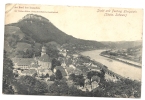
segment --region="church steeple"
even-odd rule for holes
[[[43,45],[41,53],[41,57],[42,56],[46,54],[46,47]]]

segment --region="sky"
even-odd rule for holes
[[[61,6],[35,5],[16,5],[12,4],[10,5],[6,5],[5,20],[5,24],[13,23],[18,22],[18,20],[22,19],[22,17],[28,14],[35,14],[40,15],[48,19],[52,23],[59,29],[66,33],[66,34],[71,35],[77,38],[85,39],[86,40],[105,41],[131,41],[140,40],[142,39],[143,23],[143,10],[141,9],[132,9],[106,8],[88,7],[84,7],[74,6],[76,7],[70,6]],[[35,13],[31,12],[32,11],[45,11],[50,12],[48,13]],[[122,13],[125,11],[124,10],[132,12],[130,13]],[[116,13],[118,15],[120,14],[125,16],[116,16],[115,17]],[[105,15],[111,15],[113,14],[115,16],[107,16]],[[58,12],[56,13],[50,13],[51,12]],[[30,11],[30,12],[23,12],[25,11]],[[109,12],[106,11],[111,11]]]

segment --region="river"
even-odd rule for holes
[[[88,56],[92,59],[94,59],[94,60],[99,62],[102,63],[102,64],[107,66],[108,68],[109,69],[114,72],[124,77],[129,78],[135,80],[141,81],[142,69],[142,68],[135,67],[121,62],[107,58],[99,55],[103,50],[93,50],[91,51],[86,51],[81,53],[82,55],[87,56]]]

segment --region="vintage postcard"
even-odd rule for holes
[[[72,96],[95,97],[104,97],[127,98],[141,98],[142,67],[142,46],[143,24],[143,9],[125,8],[109,8],[93,7],[71,6],[59,6],[41,5],[19,4],[6,4],[5,11],[5,22],[4,45],[3,81],[3,94],[33,95],[63,96]]]

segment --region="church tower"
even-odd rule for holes
[[[46,54],[46,47],[44,46],[42,47],[41,56],[42,56]]]
[[[51,69],[51,60],[47,54],[46,55],[46,50],[47,50],[45,46],[42,47],[41,55],[38,59],[38,66],[39,64],[41,68],[46,69]]]

